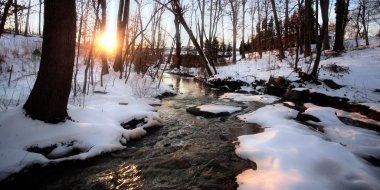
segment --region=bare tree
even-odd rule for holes
[[[277,15],[277,12],[275,2],[274,0],[271,0],[272,8],[275,22],[277,34],[277,39],[279,47],[279,56],[280,60],[284,59],[285,57],[282,41],[282,36],[279,23]]]
[[[67,109],[67,105],[71,87],[71,83],[73,71],[75,51],[76,21],[76,13],[75,0],[46,0],[45,5],[44,22],[44,38],[42,46],[41,64],[36,81],[27,101],[26,102],[23,107],[29,117],[51,123],[55,123],[63,121],[68,117]]]
[[[176,57],[174,64],[179,70],[182,63],[181,48],[181,40],[180,27],[180,23],[178,18],[176,16],[174,19],[175,31],[176,29],[175,36],[175,59]],[[173,11],[177,12],[181,11],[180,10],[179,4],[172,1],[172,7]]]
[[[318,71],[320,60],[322,48],[322,42],[324,37],[325,39],[325,30],[328,30],[328,14],[325,13],[329,11],[328,10],[329,0],[320,0],[320,2],[322,17],[323,22],[322,26],[320,30],[320,34],[321,35],[317,36],[317,53],[313,68],[311,74],[310,74],[313,79],[316,80],[318,77]],[[314,22],[318,23],[318,15],[316,12],[316,21]],[[317,8],[318,4],[318,0],[316,0],[316,10],[318,10]]]
[[[324,32],[323,41],[323,50],[325,50],[330,49],[329,34],[328,28],[329,16],[328,18],[329,10],[329,0],[325,1],[327,0],[321,0],[321,14],[323,21],[324,24],[328,23],[327,24],[327,26],[321,26],[324,27],[322,31]]]
[[[231,15],[231,19],[233,30],[232,28],[233,34],[232,34],[233,39],[232,46],[233,50],[232,57],[232,62],[235,63],[236,63],[236,46],[237,36],[238,18],[238,12],[239,10],[238,1],[234,0],[229,0]]]
[[[106,5],[106,0],[98,0],[98,4],[100,4],[101,10],[102,12],[100,26],[100,32],[104,35],[106,31],[106,22],[107,18],[106,14],[107,10]],[[109,73],[108,67],[108,63],[106,53],[104,49],[103,49],[100,56],[101,56],[102,67],[101,72],[100,81],[101,79],[101,86],[103,86],[103,75],[105,75]],[[96,15],[97,17],[99,16],[97,15]],[[98,19],[99,21],[99,18]]]
[[[202,50],[204,47],[204,37],[203,39],[205,32],[205,14],[206,0],[197,0],[198,4],[198,7],[200,11],[201,23],[200,25],[198,20],[198,33],[200,41],[200,46]]]
[[[41,36],[42,35],[41,30],[41,22],[42,8],[42,0],[39,0],[39,13],[38,28],[38,34]]]
[[[242,40],[241,47],[242,59],[245,59],[245,20],[246,6],[247,0],[242,0]]]
[[[31,0],[29,0],[27,13],[26,24],[25,25],[24,36],[27,36],[28,35],[29,21],[31,6]]]
[[[120,79],[122,76],[123,66],[123,62],[122,55],[124,42],[126,34],[126,29],[128,25],[129,13],[130,0],[120,0],[119,3],[118,17],[117,26],[117,33],[118,41],[116,51],[116,55],[113,67],[116,72],[120,72]]]
[[[0,39],[2,34],[3,33],[5,24],[8,14],[10,8],[12,4],[13,0],[8,0],[6,4],[5,5],[2,17],[1,16],[0,29]]]
[[[17,0],[14,0],[14,19],[15,31],[14,35],[18,35],[19,34],[19,30],[18,15],[18,5]]]
[[[304,23],[304,49],[304,57],[312,56],[311,55],[311,46],[312,24],[312,0],[305,0],[305,4]]]
[[[83,22],[84,18],[84,14],[85,10],[88,10],[90,0],[81,0],[80,3],[80,10],[79,27],[78,34],[77,49],[75,66],[74,75],[74,82],[73,80],[74,86],[74,97],[78,96],[77,95],[77,76],[79,69],[79,63],[80,49],[82,34]]]
[[[365,41],[365,42],[367,46],[369,45],[368,30],[366,18],[367,14],[368,0],[359,0],[359,4],[361,11],[361,21],[363,28],[363,34]]]
[[[201,58],[208,75],[211,76],[218,73],[217,72],[216,69],[213,63],[210,63],[203,51],[203,50],[197,41],[196,38],[184,18],[183,15],[182,6],[181,8],[179,0],[172,0],[176,5],[178,7],[175,11],[167,6],[167,5],[162,3],[158,0],[153,0],[155,1],[161,5],[174,14],[174,16],[178,18],[179,21],[189,36]]]
[[[288,40],[289,28],[289,0],[285,0],[285,13],[284,30],[284,49],[287,49],[288,48],[288,44],[289,38]]]
[[[336,0],[336,9],[335,7],[336,14],[335,33],[335,40],[333,50],[338,52],[343,50],[345,49],[344,44],[345,27],[346,27],[348,19],[348,12],[349,0]]]

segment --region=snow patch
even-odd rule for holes
[[[230,106],[222,105],[210,104],[206,104],[208,105],[204,105],[198,106],[196,107],[200,109],[200,111],[210,112],[211,113],[215,113],[215,114],[224,112],[233,113],[242,110],[242,108],[240,107]]]
[[[242,102],[248,102],[252,101],[259,102],[267,104],[270,104],[274,102],[279,100],[280,98],[275,96],[267,95],[251,95],[236,93],[226,93],[221,96],[220,95],[220,99],[231,99],[235,101]]]

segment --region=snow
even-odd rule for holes
[[[379,39],[377,38],[371,40],[371,46],[363,50],[348,49],[347,53],[343,53],[342,56],[334,57],[329,57],[324,53],[323,53],[320,64],[322,68],[330,64],[335,64],[339,66],[344,66],[349,68],[349,73],[339,73],[337,74],[325,69],[319,69],[319,80],[330,79],[341,85],[345,85],[341,89],[335,90],[328,87],[324,84],[320,85],[316,85],[312,83],[305,83],[297,90],[308,89],[312,91],[334,96],[349,98],[351,102],[364,103],[378,103],[380,100],[379,93],[374,91],[380,88],[380,46],[378,46]],[[276,52],[265,52],[262,59],[249,59],[241,60],[236,64],[220,67],[218,69],[218,74],[213,77],[222,79],[231,78],[249,83],[249,84],[253,83],[257,80],[263,80],[268,81],[271,76],[282,76],[291,81],[295,81],[299,79],[298,74],[293,71],[294,56],[288,55],[281,63],[274,54]],[[305,62],[305,58],[301,56],[300,59],[299,66],[303,71],[307,72],[310,64]]]
[[[28,96],[35,80],[39,62],[39,57],[31,59],[31,52],[36,48],[40,48],[41,39],[36,37],[27,38],[19,36],[13,37],[9,35],[3,35],[0,40],[0,51],[4,58],[5,64],[0,64],[2,69],[0,73],[0,87],[3,89],[0,94],[0,180],[33,164],[39,164],[44,165],[65,160],[86,159],[112,151],[124,149],[130,140],[144,136],[147,128],[163,124],[155,108],[149,105],[160,103],[156,96],[166,91],[174,91],[166,84],[161,84],[160,88],[156,88],[159,83],[132,73],[127,83],[122,79],[118,79],[118,74],[110,70],[110,74],[104,76],[104,87],[100,86],[99,78],[100,64],[94,65],[95,77],[94,86],[90,86],[88,95],[79,94],[76,98],[71,94],[68,107],[68,112],[72,119],[63,123],[53,124],[46,123],[26,117],[22,107]],[[120,124],[135,119],[145,119],[143,124],[134,129],[124,129]],[[9,65],[13,65],[12,79],[9,88],[7,83],[9,75],[6,70]],[[83,65],[80,61],[80,69],[78,75],[78,87],[83,81]],[[35,149],[48,148],[53,149],[44,155]],[[80,154],[68,154],[74,151]],[[106,93],[94,93],[97,91]],[[97,59],[96,64],[101,62]]]
[[[250,123],[256,123],[265,128],[265,132],[253,135],[246,135],[238,137],[239,143],[236,149],[236,154],[241,157],[256,162],[258,167],[256,171],[250,169],[243,172],[237,176],[237,181],[239,185],[239,189],[261,189],[265,190],[280,189],[380,189],[380,180],[374,176],[379,176],[379,171],[367,164],[342,145],[338,143],[325,140],[324,135],[311,130],[305,126],[293,120],[298,112],[279,104],[274,105],[268,105],[253,112],[239,116],[240,119]]]
[[[252,101],[259,102],[267,104],[270,104],[281,99],[277,97],[269,95],[251,95],[236,93],[226,93],[221,96],[220,95],[220,99],[232,99],[233,101],[244,102],[248,102]]]
[[[380,142],[379,133],[371,130],[355,127],[350,126],[343,123],[339,120],[337,116],[348,116],[355,119],[356,118],[362,121],[374,124],[379,124],[379,122],[369,119],[363,116],[358,113],[350,113],[339,110],[333,108],[316,106],[309,103],[304,105],[307,107],[306,114],[312,115],[320,119],[322,122],[317,122],[307,121],[310,123],[316,124],[323,127],[326,134],[326,138],[330,139],[330,140],[344,145],[348,149],[354,153],[360,156],[372,156],[380,158]]]
[[[224,112],[233,113],[242,110],[242,108],[240,107],[230,106],[224,105],[208,104],[207,104],[205,105],[198,106],[196,107],[200,109],[200,111],[210,112],[215,114]]]
[[[28,96],[35,80],[40,58],[31,53],[36,49],[41,49],[41,38],[3,35],[0,41],[0,180],[33,164],[45,165],[65,160],[86,159],[108,152],[124,149],[130,140],[144,136],[147,128],[163,124],[155,108],[150,105],[161,103],[155,97],[165,91],[174,91],[164,83],[157,89],[158,82],[140,76],[132,72],[128,82],[118,79],[118,73],[111,73],[104,78],[104,86],[100,87],[98,76],[100,71],[99,64],[95,64],[95,85],[91,86],[88,95],[70,96],[68,111],[73,120],[53,125],[30,119],[24,115],[22,107]],[[299,112],[277,103],[281,98],[268,95],[256,95],[233,93],[226,93],[219,98],[225,101],[230,99],[239,102],[260,102],[268,105],[255,111],[237,117],[246,122],[259,124],[266,130],[262,133],[238,137],[239,144],[236,148],[236,155],[257,163],[257,170],[248,169],[237,176],[237,181],[241,189],[380,189],[380,169],[371,165],[361,157],[370,157],[380,158],[380,140],[378,132],[347,125],[341,122],[337,116],[346,117],[378,125],[379,121],[370,119],[358,113],[350,113],[332,108],[318,106],[311,104],[303,104],[306,108],[305,113],[319,118],[321,122],[306,121],[307,123],[320,126],[324,132],[317,131],[294,120]],[[334,73],[325,69],[320,69],[320,79],[331,79],[344,87],[335,91],[324,84],[320,85],[309,83],[293,83],[299,91],[307,89],[311,92],[317,92],[333,96],[347,97],[350,101],[366,105],[376,111],[380,111],[380,95],[379,91],[380,81],[380,43],[373,43],[370,47],[360,50],[349,49],[341,56],[329,58],[324,52],[321,61],[321,67],[333,64],[350,68],[348,73]],[[234,64],[217,68],[218,74],[214,78],[241,80],[250,84],[260,80],[267,80],[272,76],[284,76],[287,80],[295,81],[299,79],[297,73],[293,72],[294,57],[288,55],[281,63],[273,52],[265,52],[262,59],[246,59]],[[241,107],[213,104],[197,106],[200,110],[215,113],[227,112],[232,113],[242,110]],[[144,123],[133,129],[124,129],[120,124],[134,119],[144,119]],[[199,75],[201,70],[194,68],[182,68],[169,71],[178,74]],[[309,66],[301,55],[299,66],[303,71],[307,71]],[[84,75],[81,55],[80,69],[78,81],[80,88]],[[44,155],[32,149],[51,147],[52,151]],[[248,86],[241,89],[247,91],[263,88],[260,86]],[[8,87],[9,70],[13,64],[12,81]],[[80,154],[66,156],[75,150],[79,150]],[[283,102],[290,107],[296,106],[294,102]],[[105,94],[93,93],[96,91],[107,93]]]

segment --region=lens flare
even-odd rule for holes
[[[114,34],[107,33],[103,33],[105,34],[100,35],[98,42],[99,42],[100,49],[104,51],[109,54],[110,54],[114,53],[116,46],[116,38]]]

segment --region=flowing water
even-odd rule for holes
[[[45,167],[35,166],[31,169],[21,174],[16,175],[15,180],[2,184],[4,189],[26,188],[31,189],[152,189],[235,189],[239,186],[235,183],[235,177],[244,170],[251,168],[255,169],[256,165],[252,162],[241,159],[234,154],[236,137],[245,134],[257,133],[263,131],[259,126],[244,123],[236,119],[235,115],[257,109],[262,106],[258,103],[241,104],[218,99],[219,91],[211,89],[192,79],[169,75],[165,74],[163,81],[172,84],[178,95],[173,97],[162,99],[162,105],[157,108],[164,123],[163,127],[150,130],[146,136],[141,139],[129,142],[126,149],[97,157],[84,161],[69,161]],[[214,103],[237,106],[241,106],[245,108],[242,112],[221,118],[206,118],[193,116],[185,111],[187,107],[204,104]]]

